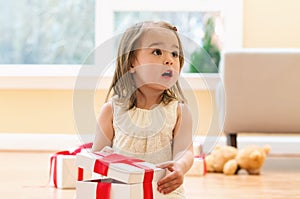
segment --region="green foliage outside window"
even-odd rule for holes
[[[215,33],[215,26],[213,18],[209,18],[206,23],[205,26],[205,34],[202,40],[202,42],[203,46],[196,49],[191,55],[190,62],[190,68],[189,72],[192,73],[218,73],[218,69],[220,60],[220,51],[218,46],[214,43],[213,42],[213,37]]]

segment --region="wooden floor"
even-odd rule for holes
[[[294,169],[290,170],[286,168],[282,170],[278,169],[265,169],[261,175],[257,176],[250,176],[244,173],[234,176],[225,176],[221,174],[208,174],[204,177],[186,177],[185,182],[185,187],[188,199],[219,199],[262,198],[280,198],[284,199],[293,198],[300,198],[300,170]],[[33,152],[0,152],[0,198],[7,199],[73,199],[75,196],[75,190],[61,190],[52,188],[48,186],[49,164],[49,158],[51,154],[43,152],[39,153]]]

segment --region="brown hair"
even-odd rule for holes
[[[135,47],[145,29],[147,28],[156,27],[169,29],[173,31],[177,38],[179,43],[179,52],[180,70],[182,69],[184,62],[182,44],[179,37],[177,33],[177,28],[166,22],[161,21],[159,22],[146,21],[144,22],[138,23],[133,26],[129,28],[124,32],[119,45],[118,52],[118,56],[116,62],[116,66],[112,82],[109,89],[106,97],[106,101],[108,100],[113,89],[113,96],[118,96],[119,99],[129,99],[128,109],[135,107],[137,103],[136,98],[136,90],[137,90],[135,82],[131,73],[128,72],[131,66],[131,62],[135,57],[134,56]],[[177,80],[176,84],[169,89],[165,90],[162,95],[162,101],[165,105],[174,100],[177,100],[183,103],[187,101],[186,100],[180,87],[178,80]]]

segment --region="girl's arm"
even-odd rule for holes
[[[167,194],[177,189],[183,182],[184,176],[186,172],[190,169],[193,163],[194,157],[193,151],[192,132],[192,119],[191,112],[188,107],[184,104],[179,104],[178,109],[178,117],[176,125],[174,131],[173,156],[173,161],[160,164],[159,167],[166,168],[171,172],[162,179],[158,183],[158,191],[164,194]]]
[[[99,151],[105,147],[106,146],[111,146],[114,135],[113,124],[112,126],[113,119],[113,115],[112,106],[111,102],[106,102],[102,107],[99,115],[98,122],[96,130],[96,133],[92,148],[92,151]]]

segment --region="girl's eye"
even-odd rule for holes
[[[172,55],[175,59],[176,58],[179,56],[179,53],[175,51],[173,53],[172,51]]]
[[[153,52],[154,55],[162,55],[162,51],[159,49],[155,49]]]

